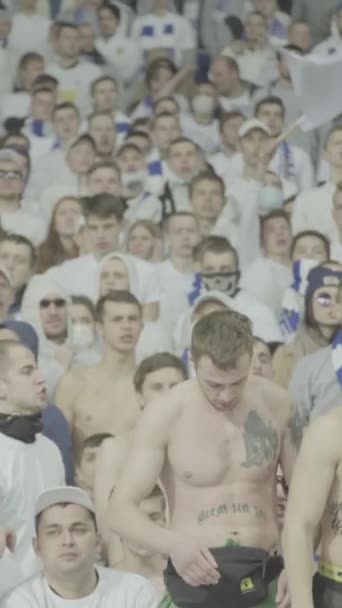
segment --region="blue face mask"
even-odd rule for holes
[[[270,184],[265,184],[261,189],[259,193],[258,200],[258,204],[260,212],[264,214],[274,210],[278,209],[282,206],[283,198],[283,194],[282,190],[278,187]]]

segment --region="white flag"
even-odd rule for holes
[[[294,91],[299,100],[303,114],[300,126],[304,131],[316,128],[325,123],[330,121],[342,112],[342,53],[337,53],[331,56],[325,57],[311,55],[301,56],[287,51],[283,51],[287,58],[290,73],[294,88]]]

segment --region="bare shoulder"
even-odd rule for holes
[[[274,382],[264,378],[256,376],[250,376],[248,383],[248,389],[250,397],[251,398],[263,403],[267,409],[273,413],[279,421],[286,420],[292,408],[292,403],[289,394],[286,389]]]
[[[337,406],[327,413],[314,419],[310,424],[305,434],[305,444],[317,449],[322,449],[337,453],[341,459],[342,457],[342,445],[341,441],[342,425],[342,401]]]

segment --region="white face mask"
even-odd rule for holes
[[[71,331],[71,341],[73,346],[76,351],[86,350],[92,346],[95,340],[94,330],[89,326],[82,323],[73,323]]]
[[[213,114],[215,107],[215,99],[209,95],[203,95],[198,95],[193,97],[192,101],[192,105],[194,112],[198,114],[209,115]]]

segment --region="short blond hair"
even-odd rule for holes
[[[220,369],[225,370],[231,368],[235,368],[238,361],[242,355],[247,354],[252,355],[254,339],[250,320],[244,315],[235,311],[229,310],[211,312],[196,323],[193,329],[191,343],[191,352],[193,360],[196,366],[201,357],[206,356],[210,358],[214,365]]]

